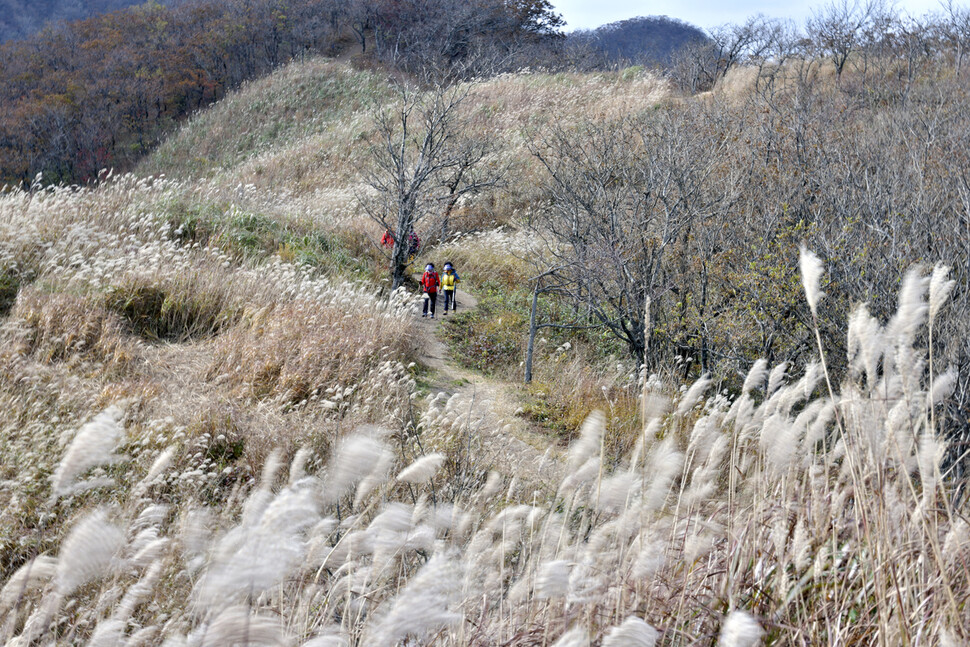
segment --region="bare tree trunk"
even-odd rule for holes
[[[392,284],[392,291],[404,284],[407,274],[407,268],[409,263],[410,239],[414,225],[414,208],[406,202],[400,207],[391,264]]]

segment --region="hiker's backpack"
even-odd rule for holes
[[[425,272],[422,277],[421,284],[425,292],[437,292],[437,289],[440,284],[439,277],[436,271],[429,272]]]

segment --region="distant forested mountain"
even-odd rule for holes
[[[0,0],[0,42],[25,38],[40,31],[49,24],[67,21],[74,21],[111,12],[135,5],[142,4],[145,0]],[[158,0],[158,4],[169,5],[175,4],[179,0]]]
[[[0,183],[29,184],[39,174],[44,182],[84,182],[105,168],[129,169],[185,116],[221,98],[230,89],[307,53],[338,54],[355,41],[370,62],[416,73],[480,75],[522,65],[523,56],[531,61],[547,42],[558,42],[561,20],[547,0],[333,0],[192,0],[168,4],[148,3],[43,30],[29,38],[0,43]],[[0,0],[10,7],[13,1],[27,6],[27,0]]]
[[[682,21],[664,16],[650,16],[633,18],[604,25],[593,30],[579,30],[568,35],[573,45],[587,47],[605,63],[630,63],[650,65],[667,65],[678,50],[691,43],[703,43],[709,40],[707,34],[698,27]]]

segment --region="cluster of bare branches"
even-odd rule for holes
[[[956,30],[943,54],[931,48],[901,49],[900,33],[875,4],[862,14],[865,22],[840,55],[835,44],[817,56],[773,57],[764,42],[792,41],[768,21],[757,19],[733,35],[749,44],[726,44],[721,61],[739,73],[721,81],[713,95],[668,101],[652,110],[610,121],[590,121],[577,128],[551,128],[534,133],[531,151],[546,170],[546,205],[530,223],[533,237],[544,244],[535,258],[535,296],[554,294],[574,305],[575,321],[535,321],[533,331],[547,324],[604,328],[629,348],[631,355],[654,371],[676,359],[684,376],[713,372],[731,382],[757,357],[795,363],[815,354],[811,315],[800,302],[793,253],[804,240],[819,250],[831,269],[830,299],[819,315],[836,376],[842,374],[847,349],[839,322],[852,305],[864,302],[885,318],[893,311],[899,273],[910,265],[940,259],[953,267],[958,283],[952,316],[944,318],[934,342],[941,360],[959,366],[960,381],[950,408],[957,429],[964,429],[970,393],[968,258],[970,251],[970,164],[970,94]],[[831,8],[812,23],[818,34],[836,32],[830,23],[842,15]],[[927,43],[939,33],[926,27],[912,32]],[[951,27],[962,11],[950,6]],[[861,9],[852,5],[848,14],[859,19]]]
[[[468,84],[436,85],[426,92],[416,85],[397,84],[394,100],[378,106],[374,118],[378,138],[371,150],[373,169],[368,177],[370,191],[359,197],[367,213],[393,238],[390,262],[393,290],[405,281],[409,264],[410,238],[419,222],[434,220],[432,227],[438,230],[442,239],[448,237],[451,214],[462,197],[480,192],[502,182],[504,168],[488,160],[495,152],[493,143],[485,137],[472,135],[460,109],[474,86]]]

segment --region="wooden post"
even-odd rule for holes
[[[536,285],[534,290],[531,311],[529,333],[525,364],[525,370],[524,383],[529,384],[532,380],[532,373],[534,346],[537,327],[537,304],[541,277],[536,280]]]

